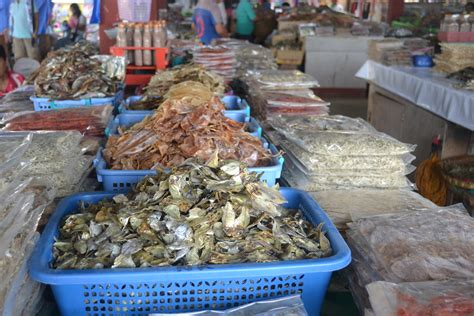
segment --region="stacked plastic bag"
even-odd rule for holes
[[[380,284],[369,285],[373,282],[380,281],[395,283],[394,287],[404,292],[407,288],[406,282],[417,282],[413,285],[408,285],[408,288],[425,287],[425,282],[433,282],[434,288],[440,284],[444,284],[448,287],[456,287],[459,281],[472,280],[474,276],[474,243],[474,219],[469,216],[462,205],[377,216],[360,219],[349,225],[350,229],[347,232],[347,238],[352,254],[352,263],[348,271],[349,283],[356,301],[361,309],[372,307],[376,315],[397,315],[380,312],[383,308],[377,304],[383,304],[376,294]],[[431,292],[419,290],[416,295],[412,292],[400,297],[386,291],[377,294],[390,296],[390,300],[397,301],[396,308],[406,308],[412,311],[401,315],[446,315],[429,311],[437,304]],[[472,282],[469,291],[464,293],[453,290],[457,298],[450,301],[444,299],[443,310],[453,310],[452,315],[472,315],[472,302],[469,306],[471,313],[464,313],[456,309],[457,302],[472,300]],[[413,311],[424,305],[425,313],[420,314]],[[437,296],[442,296],[443,291],[441,286]],[[366,285],[371,297],[370,301],[366,289]]]
[[[2,98],[0,98],[0,117],[2,117],[7,113],[16,112],[33,111],[34,109],[33,103],[29,98],[34,95],[34,86],[28,86],[23,86],[18,89],[7,94]]]
[[[249,88],[248,94],[251,101],[252,113],[258,118],[263,121],[272,116],[280,114],[293,115],[326,115],[329,110],[329,103],[316,96],[312,90],[319,85],[317,81],[309,75],[295,70],[263,70],[261,71],[249,71],[243,80]]]
[[[414,167],[410,163],[416,158],[410,154],[416,147],[412,145],[405,144],[383,133],[377,131],[364,120],[340,116],[288,116],[280,115],[269,118],[267,122],[273,132],[269,131],[270,139],[279,145],[286,153],[285,166],[283,172],[284,179],[292,186],[308,191],[366,188],[379,189],[410,189],[410,184],[405,176],[413,171]]]
[[[436,208],[437,206],[429,200],[412,191],[402,190],[357,189],[352,190],[328,190],[324,191],[310,192],[312,196],[325,211],[339,230],[343,231],[347,229],[347,223],[355,221],[361,218],[385,214],[408,212],[419,210]]]
[[[2,202],[0,208],[0,268],[2,272],[2,278],[0,282],[0,314],[5,315],[32,315],[36,314],[43,289],[41,285],[31,280],[28,275],[26,265],[34,245],[38,238],[36,230],[40,219],[46,207],[54,198],[55,192],[50,188],[48,179],[28,177],[27,172],[33,161],[24,157],[32,142],[32,135],[27,134],[21,137],[0,136],[0,198]]]
[[[207,46],[195,48],[193,54],[193,61],[194,63],[203,65],[206,69],[211,71],[224,78],[228,83],[235,77],[236,61],[235,52],[231,49],[221,46],[211,47]]]

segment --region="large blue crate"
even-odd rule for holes
[[[104,191],[114,192],[129,191],[132,187],[146,176],[156,174],[156,170],[115,170],[107,168],[107,164],[102,154],[102,147],[98,152],[94,161],[94,165],[96,172],[98,182],[103,183]],[[273,186],[280,177],[283,169],[284,158],[278,155],[279,151],[274,145],[270,144],[264,139],[261,139],[265,147],[268,147],[272,154],[276,156],[272,158],[272,163],[270,166],[249,168],[249,171],[261,174],[261,181],[266,182],[269,186]]]
[[[34,105],[34,111],[43,111],[59,109],[64,109],[84,107],[91,106],[100,106],[108,104],[115,106],[117,106],[121,103],[123,96],[123,91],[118,91],[116,95],[112,97],[96,98],[91,98],[75,100],[52,100],[49,98],[40,98],[32,96],[30,98]]]
[[[137,123],[141,121],[147,116],[152,114],[140,113],[134,113],[137,112],[142,112],[140,111],[132,111],[134,112],[124,113],[118,115],[108,123],[108,125],[105,131],[106,136],[118,134],[118,126],[128,128]],[[247,123],[250,134],[256,137],[261,137],[262,133],[262,129],[258,121],[241,113],[236,113],[226,112],[224,115],[229,118],[238,122]]]
[[[250,117],[250,107],[246,101],[236,96],[224,96],[221,100],[224,104],[226,109],[224,113],[239,113],[243,114],[248,117]],[[135,113],[147,115],[151,114],[154,111],[140,110],[128,110],[129,105],[140,100],[143,96],[131,96],[125,100],[119,107],[119,113],[126,114],[130,114]]]
[[[46,226],[36,246],[29,262],[29,274],[35,281],[50,285],[62,315],[146,315],[153,312],[168,313],[182,313],[201,310],[216,309],[220,310],[253,302],[291,295],[300,294],[309,315],[319,315],[332,272],[342,269],[350,263],[351,255],[349,248],[329,218],[315,201],[306,193],[297,189],[282,188],[281,192],[289,202],[284,207],[300,210],[313,225],[324,223],[323,227],[332,245],[333,255],[322,259],[311,259],[265,263],[256,263],[217,265],[123,269],[59,270],[51,269],[53,243],[59,234],[58,229],[62,219],[65,215],[77,212],[79,203],[96,203],[105,198],[112,198],[115,193],[99,192],[75,194],[62,200]]]

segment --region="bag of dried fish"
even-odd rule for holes
[[[158,72],[155,76],[153,76],[145,89],[145,100],[149,95],[150,97],[157,96],[164,96],[173,85],[186,81],[193,81],[198,82],[209,88],[215,95],[223,96],[225,89],[223,78],[213,73],[206,70],[203,66],[197,65],[183,65],[167,70]]]
[[[30,81],[34,82],[36,97],[49,98],[53,100],[68,100],[92,98],[101,98],[109,96],[114,96],[117,91],[117,87],[118,81],[110,78],[99,59],[94,59],[85,51],[80,47],[74,47],[69,50],[62,50],[50,52],[36,73],[32,74]]]
[[[260,182],[257,173],[249,173],[244,164],[236,161],[218,161],[216,154],[204,166],[195,160],[190,160],[172,169],[171,173],[161,173],[155,177],[148,177],[141,181],[130,195],[117,195],[110,201],[105,200],[95,205],[83,206],[80,213],[66,216],[60,229],[60,234],[54,245],[54,267],[60,269],[114,268],[183,265],[262,262],[328,257],[332,252],[330,243],[322,230],[322,225],[315,227],[304,219],[298,210],[285,209],[280,205],[286,201],[278,190]]]
[[[248,134],[244,129],[245,124],[239,123],[225,117],[223,113],[224,107],[217,97],[213,97],[211,101],[203,103],[196,99],[187,97],[179,100],[171,99],[166,101],[153,115],[148,117],[119,136],[111,136],[103,152],[105,160],[111,169],[120,170],[147,170],[162,167],[173,167],[192,157],[196,157],[202,161],[208,160],[217,150],[219,158],[236,160],[246,163],[249,167],[269,165],[272,157],[263,146],[261,140]]]
[[[105,129],[112,113],[113,107],[109,105],[100,106],[64,109],[52,111],[26,112],[18,113],[7,115],[2,119],[1,124],[6,125],[2,130],[11,131],[48,131],[52,130],[65,131],[69,130],[72,131],[77,130],[82,134],[88,136],[95,136],[99,137],[104,136]]]

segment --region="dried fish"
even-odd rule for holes
[[[54,245],[54,268],[63,269],[115,268],[151,267],[155,266],[263,262],[327,257],[332,254],[331,246],[322,229],[322,223],[317,227],[306,221],[298,210],[285,209],[280,205],[286,201],[276,188],[270,188],[264,183],[260,182],[257,173],[249,173],[244,164],[234,161],[217,161],[210,159],[205,165],[193,160],[188,160],[168,173],[160,173],[156,176],[143,179],[128,196],[118,195],[111,200],[104,200],[97,204],[88,206],[82,205],[79,213],[66,216],[60,229],[60,234]]]
[[[72,47],[52,52],[50,52],[37,71],[30,76],[29,81],[34,83],[36,96],[41,97],[50,98],[55,100],[72,99],[113,96],[116,92],[117,82],[108,76],[100,61],[91,57],[92,50],[81,45],[76,45]]]
[[[106,161],[111,169],[130,170],[154,169],[160,167],[173,167],[192,157],[196,157],[202,161],[207,161],[213,153],[217,153],[220,159],[231,159],[247,163],[249,167],[269,165],[272,156],[262,145],[261,140],[245,132],[245,125],[227,118],[223,114],[224,106],[216,96],[209,101],[203,101],[199,98],[187,97],[181,99],[169,99],[151,116],[127,130],[122,135],[110,137],[103,153]],[[217,179],[211,184],[217,186],[230,184],[221,182]],[[233,184],[238,186],[238,182]]]

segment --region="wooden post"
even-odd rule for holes
[[[403,13],[404,9],[404,0],[389,0],[389,3],[387,17],[387,23],[389,23],[389,24],[394,20],[398,19]]]

